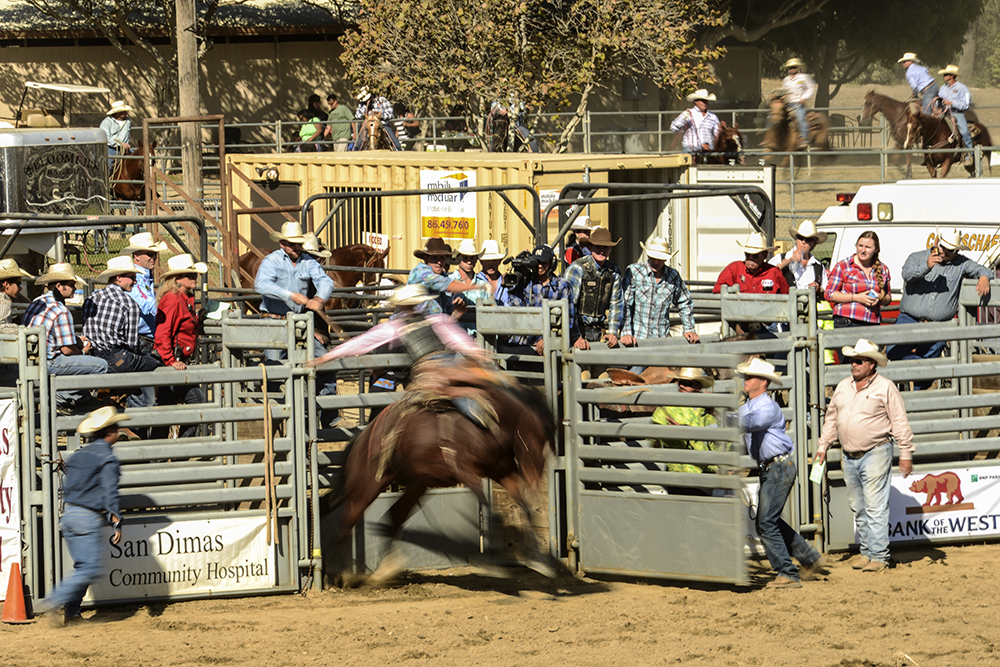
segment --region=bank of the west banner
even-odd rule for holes
[[[421,236],[425,238],[430,237],[440,237],[450,239],[476,239],[477,193],[462,192],[458,193],[426,194],[421,197]],[[476,183],[476,171],[454,171],[420,170],[420,189],[443,189],[461,187],[474,187]]]
[[[274,587],[275,583],[275,566],[272,547],[266,545],[266,524],[264,517],[189,520],[175,522],[125,523],[120,545],[110,544],[111,528],[106,529],[107,545],[104,576],[100,584],[90,587],[87,600],[153,597],[193,593],[216,593]]]
[[[1000,535],[1000,467],[952,468],[939,471],[914,473],[905,479],[897,473],[893,474],[890,496],[890,542],[912,541],[973,539]]]
[[[18,454],[18,441],[16,429],[16,407],[13,399],[0,400],[0,600],[4,600],[13,563],[19,563],[21,551],[19,489],[16,461]]]

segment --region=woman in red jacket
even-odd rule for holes
[[[184,254],[170,258],[167,271],[161,276],[162,282],[157,295],[158,307],[155,332],[155,346],[164,365],[180,371],[186,369],[188,360],[193,356],[197,346],[197,339],[200,326],[199,318],[194,309],[194,293],[198,286],[199,274],[207,273],[207,264],[194,262],[191,255]],[[189,404],[206,402],[204,393],[198,385],[178,385],[161,388],[158,404],[163,405],[184,403]],[[179,437],[191,437],[196,433],[197,423],[184,428]]]

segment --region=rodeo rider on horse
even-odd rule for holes
[[[393,127],[393,122],[394,117],[392,104],[384,96],[372,92],[368,86],[363,86],[358,92],[356,97],[359,103],[355,115],[356,119],[363,122],[370,112],[379,115],[383,130],[398,151],[402,149]],[[353,150],[358,151],[366,148],[362,139],[362,126],[359,122]]]

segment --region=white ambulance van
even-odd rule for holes
[[[862,186],[855,195],[838,195],[842,205],[828,207],[816,222],[818,230],[828,233],[826,241],[814,252],[830,269],[837,262],[850,257],[855,251],[855,244],[861,233],[871,229],[878,235],[881,249],[880,260],[889,268],[892,288],[896,299],[902,291],[901,268],[907,257],[913,252],[930,248],[939,231],[958,229],[968,250],[963,251],[964,256],[991,267],[1000,256],[1000,179],[936,180],[928,179]]]

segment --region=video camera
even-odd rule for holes
[[[540,262],[531,251],[525,250],[515,256],[504,259],[502,264],[511,264],[511,270],[503,275],[502,282],[503,287],[508,290],[520,291],[532,281],[537,275],[537,267]]]

